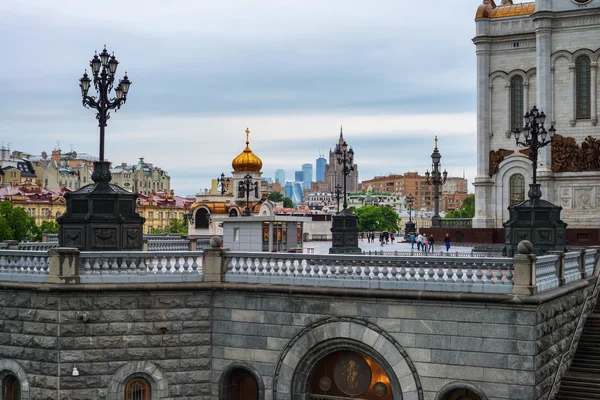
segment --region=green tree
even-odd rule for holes
[[[14,207],[12,203],[6,200],[0,202],[0,240],[13,240],[22,241],[31,240],[29,241],[39,240],[41,236],[41,230],[35,223],[35,219],[29,215],[27,213],[23,207]]]
[[[153,228],[151,231],[152,234],[172,233],[175,234],[188,234],[188,225],[186,221],[182,219],[171,219],[167,227],[163,228]]]
[[[273,202],[282,202],[284,201],[284,197],[282,193],[278,192],[273,192],[269,194],[268,199]]]
[[[355,214],[358,218],[358,225],[359,231],[370,232],[391,231],[395,232],[399,229],[398,225],[400,221],[399,215],[391,208],[383,206],[365,206],[356,209]]]
[[[475,213],[475,195],[470,195],[463,200],[462,207],[457,210],[451,211],[445,214],[445,218],[473,218]]]
[[[59,226],[57,222],[55,221],[42,221],[41,226],[40,224],[40,229],[42,232],[46,231],[49,233],[53,234],[57,234],[59,230]]]
[[[286,196],[283,200],[283,207],[288,208],[295,208],[295,206],[292,200],[287,197]]]

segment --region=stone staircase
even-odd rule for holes
[[[577,350],[569,370],[562,379],[560,390],[555,399],[558,400],[587,400],[600,399],[600,301],[598,301],[592,314],[588,315],[578,346]]]

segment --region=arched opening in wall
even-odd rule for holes
[[[509,188],[509,194],[510,206],[513,206],[525,200],[525,180],[523,174],[513,174],[510,178],[509,183],[510,187]]]
[[[522,129],[523,127],[523,112],[524,108],[523,101],[523,78],[517,75],[512,78],[510,84],[510,100],[511,122],[511,130]]]
[[[209,211],[204,208],[199,208],[195,216],[195,228],[198,229],[208,229],[209,227]]]
[[[255,378],[250,372],[243,368],[236,368],[230,372],[226,378],[224,390],[224,400],[259,400],[259,392],[258,383]]]
[[[125,388],[124,399],[127,400],[150,400],[151,388],[150,383],[146,379],[137,377],[132,379],[126,384]]]
[[[239,214],[237,210],[238,209],[232,209],[229,213],[229,217],[235,217],[239,216]]]
[[[6,374],[2,380],[2,400],[21,400],[21,386],[20,382],[16,376],[10,373]]]
[[[440,398],[440,400],[484,400],[473,391],[469,389],[464,388],[462,389],[457,389],[453,390],[449,393]]]
[[[578,57],[575,63],[576,73],[576,119],[590,119],[591,111],[591,66],[590,57],[583,55]]]
[[[358,397],[365,400],[390,400],[394,398],[390,379],[380,364],[370,357],[360,353],[351,351],[338,351],[330,354],[316,364],[311,372],[309,384],[310,399],[330,399],[349,400]]]

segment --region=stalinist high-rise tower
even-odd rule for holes
[[[343,187],[343,183],[342,166],[338,163],[335,151],[330,149],[329,154],[329,161],[325,168],[325,181],[327,184],[329,192],[335,192],[335,186],[338,184]],[[358,165],[354,163],[354,170],[347,177],[346,186],[347,184],[347,193],[356,192],[358,188]],[[337,146],[341,147],[345,140],[344,139],[342,129],[340,129],[340,134]]]

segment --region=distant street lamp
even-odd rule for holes
[[[258,188],[258,182],[254,182],[252,177],[250,174],[246,174],[240,184],[239,191],[245,194],[246,198],[246,207],[243,213],[243,216],[251,216],[251,210],[249,206],[249,201],[250,193]]]
[[[441,166],[440,161],[442,157],[438,149],[438,144],[437,146],[438,139],[436,135],[435,140],[435,147],[431,156],[432,160],[432,170],[431,175],[428,170],[425,173],[427,185],[433,185],[434,191],[434,214],[432,218],[432,227],[441,228],[441,219],[439,215],[439,187],[445,183],[447,179],[447,173],[445,170],[441,174],[440,168]]]
[[[335,154],[337,158],[338,164],[342,166],[343,184],[343,210],[347,210],[347,178],[350,173],[354,171],[354,167],[353,162],[354,152],[351,147],[350,149],[345,141],[344,141],[340,147],[339,143],[336,147]]]
[[[92,108],[97,111],[96,118],[99,124],[100,130],[99,161],[103,163],[104,159],[105,128],[110,117],[109,109],[117,111],[125,102],[131,84],[126,73],[123,79],[121,79],[116,87],[114,87],[115,79],[115,74],[119,63],[114,56],[109,54],[105,46],[100,55],[96,54],[90,62],[91,72],[92,70],[94,88],[98,92],[98,96],[88,96],[88,91],[92,81],[88,76],[86,71],[80,80],[80,86],[83,99],[83,106],[87,108]],[[111,99],[110,91],[114,88],[115,97]]]
[[[341,190],[342,188],[338,183],[335,187],[335,195],[337,203],[337,212],[341,211],[340,210],[340,198],[342,193]]]
[[[408,210],[409,214],[409,220],[410,221],[405,224],[405,239],[408,239],[410,236],[410,234],[416,232],[416,228],[415,224],[412,220],[412,211],[414,203],[414,198],[411,193],[410,195],[405,198],[405,206]]]
[[[535,105],[531,110],[524,115],[525,126],[522,130],[518,128],[512,131],[515,137],[515,141],[518,146],[529,147],[531,150],[530,158],[533,166],[533,185],[537,185],[536,177],[537,173],[538,151],[552,142],[556,130],[552,124],[547,132],[544,126],[546,118],[545,113],[538,110]],[[524,136],[524,140],[520,141],[522,132]]]
[[[221,178],[217,178],[217,182],[220,188],[220,193],[223,197],[227,192],[228,190],[229,180],[230,182],[229,178],[225,178],[225,176],[223,172],[220,177]]]

